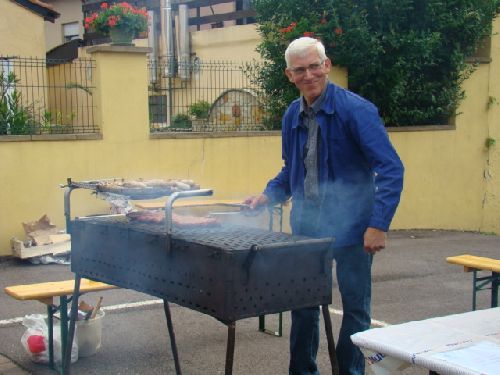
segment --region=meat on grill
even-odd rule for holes
[[[160,223],[165,220],[165,216],[164,212],[160,211],[134,211],[126,214],[126,215],[130,220],[142,222],[153,223]]]
[[[183,228],[203,227],[207,227],[219,225],[219,221],[215,218],[211,217],[202,217],[182,215],[172,213],[172,221],[175,226]],[[134,212],[129,212],[126,216],[131,220],[147,223],[162,223],[165,219],[165,213],[162,211],[136,211]]]

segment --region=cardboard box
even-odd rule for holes
[[[27,246],[21,241],[16,238],[11,238],[11,248],[13,256],[24,259],[46,255],[56,255],[66,253],[71,251],[71,243],[69,234],[65,234],[63,235],[58,235],[56,242],[49,244],[45,245],[33,246]]]

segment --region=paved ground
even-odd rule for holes
[[[446,264],[445,257],[467,253],[498,258],[500,253],[500,237],[473,233],[442,231],[397,231],[389,233],[389,248],[376,256],[373,269],[373,293],[372,314],[375,325],[392,324],[470,311],[472,290],[471,274],[464,273],[461,267]],[[175,374],[162,305],[150,296],[127,290],[112,290],[97,294],[87,294],[82,298],[94,304],[99,295],[103,295],[106,315],[103,321],[103,340],[101,349],[95,356],[79,359],[72,367],[72,374],[88,375],[93,374]],[[172,312],[183,373],[189,375],[224,374],[226,327],[211,317],[174,305]],[[284,313],[284,337],[276,337],[258,332],[257,318],[237,321],[234,375],[266,375],[287,374],[289,314]],[[32,363],[19,342],[25,328],[20,323],[21,317],[33,313],[45,313],[44,305],[31,301],[19,302],[0,292],[0,374],[53,374],[46,366]],[[33,265],[12,259],[0,259],[0,289],[8,285],[68,279],[72,277],[69,266],[57,265]],[[336,288],[333,290],[334,302],[330,310],[336,335],[340,323],[341,305]],[[330,373],[325,339],[323,335],[318,360],[322,374]],[[479,293],[478,308],[489,308],[489,291]],[[412,368],[404,374],[421,375],[428,373],[422,369]],[[276,325],[276,316],[270,316],[268,322],[270,327]]]

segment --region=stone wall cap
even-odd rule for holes
[[[131,53],[151,53],[152,49],[149,47],[126,46],[124,46],[102,45],[98,45],[96,46],[92,46],[87,48],[86,50],[88,53],[105,52]]]

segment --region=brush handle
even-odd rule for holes
[[[92,311],[91,316],[90,314],[90,319],[94,319],[96,317],[97,313],[100,309],[101,304],[103,299],[103,297],[101,296],[98,301],[93,310]]]

